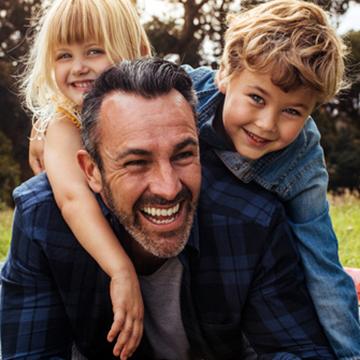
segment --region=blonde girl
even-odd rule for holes
[[[80,243],[111,278],[110,292],[114,311],[114,321],[108,334],[108,340],[112,341],[117,337],[114,348],[114,354],[124,360],[133,353],[140,341],[143,329],[143,305],[138,280],[133,266],[103,215],[93,193],[89,190],[83,174],[76,160],[76,153],[81,147],[80,133],[81,121],[78,114],[81,109],[84,94],[88,92],[97,76],[112,64],[125,59],[130,59],[150,55],[150,46],[137,14],[129,0],[55,0],[44,9],[36,25],[39,29],[34,39],[22,80],[21,89],[25,99],[25,105],[33,114],[34,125],[31,137],[32,143],[29,152],[36,152],[36,143],[41,142],[44,148],[43,163],[30,154],[31,166],[35,173],[45,170],[51,185],[58,206],[65,220]]]

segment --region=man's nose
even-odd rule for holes
[[[182,188],[182,186],[179,175],[176,170],[170,163],[162,164],[157,167],[154,170],[151,175],[150,189],[151,193],[169,201],[173,200],[178,194]]]

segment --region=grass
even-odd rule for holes
[[[334,228],[336,232],[339,242],[339,253],[341,261],[344,266],[360,268],[360,197],[346,193],[341,196],[335,196],[329,195],[330,204],[331,204],[330,212]],[[4,259],[8,250],[11,234],[12,209],[4,209],[0,207],[0,260]]]
[[[10,209],[6,209],[0,206],[0,260],[4,259],[7,253],[10,241],[11,235],[11,226],[13,211]]]
[[[341,196],[329,196],[330,204],[330,212],[334,228],[338,238],[339,244],[339,253],[341,261],[344,266],[360,268],[360,197],[346,193]]]

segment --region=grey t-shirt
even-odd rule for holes
[[[143,296],[145,311],[144,326],[146,334],[153,349],[156,359],[177,360],[190,360],[189,352],[190,346],[184,328],[181,316],[180,303],[180,292],[183,267],[178,258],[171,258],[164,263],[156,272],[148,276],[140,276],[140,283]]]

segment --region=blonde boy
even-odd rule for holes
[[[306,275],[307,285],[321,322],[333,348],[339,358],[360,358],[360,331],[355,290],[352,281],[343,270],[338,258],[336,237],[332,228],[326,197],[328,178],[322,149],[319,143],[320,135],[313,120],[309,117],[316,106],[330,100],[347,85],[344,75],[344,60],[347,50],[342,40],[331,26],[325,12],[318,6],[304,1],[284,0],[270,1],[232,17],[225,38],[225,47],[218,73],[206,68],[192,69],[187,67],[199,99],[199,123],[201,140],[212,147],[228,169],[243,182],[255,182],[278,195],[285,205],[289,221],[298,241],[298,246]]]

